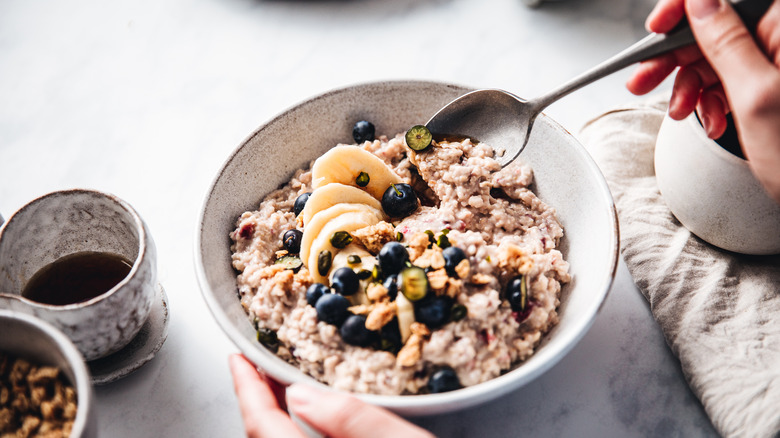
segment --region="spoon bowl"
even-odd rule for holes
[[[542,110],[559,99],[595,81],[635,63],[647,60],[696,42],[687,20],[683,19],[676,27],[666,34],[652,33],[618,54],[540,97],[527,101],[509,92],[493,89],[477,90],[457,98],[435,113],[425,125],[437,139],[451,136],[464,137],[491,145],[494,149],[496,159],[504,167],[519,156],[526,144],[535,119]],[[759,21],[774,0],[733,0],[732,5],[749,30],[754,33]]]
[[[459,97],[437,112],[425,126],[437,137],[447,136],[464,137],[491,145],[495,148],[497,160],[505,166],[513,157],[506,163],[501,160],[510,156],[506,152],[513,149],[513,145],[524,144],[527,140],[535,114],[525,100],[511,93],[496,89],[482,89],[467,93]]]

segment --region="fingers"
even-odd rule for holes
[[[632,93],[636,95],[642,95],[646,94],[654,89],[673,72],[676,67],[673,56],[669,54],[640,63],[638,68],[634,72],[626,84],[627,89]]]
[[[702,59],[702,54],[695,45],[691,45],[641,63],[627,83],[626,85],[629,91],[637,95],[642,95],[651,91],[655,88],[674,71],[677,67],[692,64]]]
[[[345,394],[328,391],[321,391],[309,386],[301,384],[294,384],[287,389],[287,400],[289,408],[303,420],[320,432],[328,436],[344,438],[371,437],[413,438],[420,437],[433,437],[430,433],[381,408],[364,403],[356,398]]]
[[[726,116],[729,110],[722,85],[718,84],[704,90],[702,93],[697,106],[697,112],[704,128],[710,138],[716,139],[723,135],[727,126]]]
[[[684,0],[659,0],[651,13],[649,14],[645,24],[648,31],[659,33],[666,33],[676,26],[679,21],[685,16]]]
[[[669,112],[670,117],[676,120],[681,120],[688,116],[696,107],[703,90],[719,83],[719,80],[709,64],[703,58],[698,61],[682,67],[677,74],[670,103]]]
[[[736,13],[727,2],[720,0],[686,0],[686,8],[689,15],[692,29],[703,54],[726,85],[725,90],[733,106],[738,106],[740,97],[753,95],[753,89],[757,84],[751,79],[772,74],[772,65],[756,44]]]
[[[780,2],[773,2],[773,3],[760,21],[756,30],[757,39],[765,54],[767,54],[776,66],[780,66]]]
[[[280,407],[276,399],[273,389],[269,386],[267,381],[246,358],[240,355],[234,354],[229,357],[230,370],[233,376],[234,387],[239,403],[247,434],[249,438],[272,437],[302,437],[301,433],[288,416]]]

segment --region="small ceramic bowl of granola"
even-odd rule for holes
[[[303,381],[352,392],[364,400],[406,415],[427,415],[460,409],[487,401],[524,385],[557,363],[587,332],[611,286],[618,260],[618,231],[614,205],[604,179],[586,151],[566,130],[544,115],[539,118],[518,164],[502,168],[494,161],[491,147],[464,137],[428,139],[418,128],[440,107],[470,89],[460,86],[433,82],[401,81],[363,84],[328,92],[295,106],[259,128],[227,159],[206,196],[196,237],[196,268],[203,295],[220,326],[252,362],[283,384]]]
[[[17,433],[21,436],[66,436],[84,438],[97,436],[97,421],[93,406],[93,392],[89,372],[82,356],[72,342],[61,332],[48,323],[34,316],[0,308],[0,365],[0,385],[4,390],[8,389],[7,403],[0,405],[0,410],[9,415],[10,421],[0,423],[0,435]],[[18,411],[18,406],[26,406],[25,412]]]

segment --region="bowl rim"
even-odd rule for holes
[[[94,395],[89,372],[83,357],[77,348],[67,336],[49,323],[37,317],[21,312],[8,309],[0,309],[0,319],[15,320],[36,329],[55,344],[56,348],[62,353],[74,374],[75,382],[72,382],[76,390],[77,400],[77,414],[72,427],[71,436],[76,437],[87,436],[90,431],[90,420],[93,415],[92,410]]]
[[[608,184],[594,160],[579,141],[556,121],[542,113],[541,117],[546,118],[557,131],[566,136],[577,146],[577,151],[590,172],[597,176],[597,184],[608,203],[608,215],[611,228],[609,247],[610,251],[609,268],[599,280],[600,288],[591,292],[592,297],[599,303],[585,314],[564,338],[557,337],[553,348],[540,348],[522,364],[523,378],[517,378],[512,372],[518,368],[482,383],[446,393],[413,395],[381,395],[347,392],[366,402],[389,409],[402,415],[413,416],[438,414],[464,409],[498,397],[527,384],[557,364],[579,341],[587,333],[605,302],[616,276],[620,252],[618,215]],[[332,89],[303,100],[277,113],[263,123],[234,148],[213,179],[203,199],[197,219],[194,243],[194,266],[201,293],[210,311],[220,327],[241,352],[250,351],[260,354],[247,355],[251,361],[284,384],[305,382],[326,390],[339,391],[322,383],[284,362],[289,367],[284,367],[272,361],[261,366],[250,356],[279,358],[267,351],[262,351],[247,341],[220,306],[207,278],[201,251],[201,237],[205,216],[210,199],[226,169],[240,150],[261,132],[286,114],[299,108],[317,101],[355,88],[377,86],[402,86],[406,85],[451,87],[466,92],[476,88],[445,82],[423,80],[382,80],[356,83]]]
[[[748,160],[733,154],[717,143],[715,139],[710,138],[705,131],[697,115],[696,110],[683,120],[679,121],[672,119],[668,114],[664,117],[676,122],[681,123],[687,123],[691,125],[691,129],[693,133],[706,150],[719,159],[726,162],[731,166],[735,166],[744,172],[750,172]]]
[[[3,223],[0,216],[0,245],[7,229],[15,218],[40,203],[52,198],[65,197],[75,195],[82,195],[105,199],[120,208],[127,214],[129,219],[138,235],[137,250],[138,252],[127,275],[110,289],[101,294],[84,301],[66,304],[50,304],[36,301],[23,296],[21,290],[13,293],[0,293],[5,296],[14,298],[33,308],[40,308],[55,311],[64,311],[89,307],[103,301],[116,294],[118,290],[126,286],[138,272],[149,257],[149,245],[153,243],[147,235],[143,220],[136,210],[125,200],[111,193],[99,190],[87,188],[71,188],[48,192],[31,200],[14,212]]]

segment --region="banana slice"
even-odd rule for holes
[[[396,310],[400,334],[401,332],[402,343],[405,344],[407,339],[411,336],[411,324],[415,322],[414,307],[412,303],[399,291],[395,301],[396,301]]]
[[[309,267],[307,263],[309,259],[312,244],[326,224],[337,217],[350,212],[360,212],[375,216],[380,219],[382,218],[382,211],[364,204],[346,203],[337,204],[320,211],[312,216],[311,220],[306,224],[301,241],[300,254],[301,260]]]
[[[359,147],[353,146],[341,145],[333,148],[318,158],[315,162],[312,169],[312,188],[317,189],[331,183],[335,182],[358,187],[355,181],[360,172],[366,172],[370,179],[368,183],[363,189],[380,201],[384,193],[391,184],[401,183],[401,179],[379,158],[371,153]]]
[[[378,223],[381,219],[380,215],[370,211],[371,207],[368,207],[362,204],[351,204],[363,206],[366,211],[349,211],[335,217],[322,226],[317,236],[312,242],[305,259],[303,252],[303,242],[302,245],[301,254],[302,260],[308,260],[307,265],[314,281],[324,283],[327,278],[327,272],[324,276],[318,272],[317,265],[317,261],[320,253],[325,250],[329,251],[334,256],[340,251],[329,242],[335,232],[340,231],[352,232],[358,229],[366,227]],[[324,213],[330,209],[317,214],[313,219],[312,224],[316,220],[318,215]]]
[[[370,272],[377,263],[376,258],[361,246],[355,243],[352,243],[337,253],[333,258],[332,266],[329,277],[332,284],[332,278],[335,271],[342,267],[348,267],[358,272],[362,270],[366,270]],[[354,295],[347,297],[353,305],[366,304],[371,303],[366,294],[366,288],[371,280],[360,280],[360,290]],[[347,259],[352,255],[360,257],[360,264],[350,264]]]
[[[377,264],[376,258],[368,252],[365,248],[360,245],[355,243],[352,243],[334,255],[332,265],[332,272],[341,267],[349,267],[358,272],[362,270],[372,271],[373,267]],[[361,260],[359,264],[348,264],[348,258],[352,255],[357,255]]]
[[[329,183],[314,190],[308,199],[302,212],[302,217],[304,226],[308,225],[312,217],[319,212],[335,205],[343,203],[365,204],[374,208],[381,212],[382,210],[381,202],[366,192],[354,186],[338,183]]]

